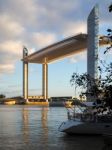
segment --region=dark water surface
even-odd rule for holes
[[[58,128],[62,121],[66,120],[67,119],[66,115],[66,111],[65,108],[58,107],[44,108],[39,107],[35,106],[9,106],[1,105],[0,108],[0,150],[109,150],[111,149],[104,145],[103,137],[99,136],[79,136],[77,135],[73,136],[67,135],[58,131]]]

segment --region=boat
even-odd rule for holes
[[[14,99],[8,99],[4,100],[4,103],[2,104],[9,105],[15,105],[16,104],[16,100]]]
[[[97,105],[92,102],[79,102],[71,108],[67,108],[67,112],[68,120],[61,123],[61,124],[58,129],[60,132],[64,132],[68,134],[98,134],[96,135],[108,134],[112,133],[112,112],[108,110],[104,110],[104,109],[101,105]]]
[[[71,96],[61,96],[59,97],[51,97],[50,99],[49,106],[52,107],[64,107],[65,105],[68,106],[69,105],[70,107],[70,104],[73,100]]]
[[[72,101],[70,100],[64,102],[64,106],[67,108],[72,108],[72,105],[73,99]]]
[[[27,99],[25,103],[27,105],[32,105],[45,106],[49,106],[49,101],[45,99]]]

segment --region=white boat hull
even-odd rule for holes
[[[76,120],[78,121],[74,120],[69,120],[67,121],[62,123],[60,127],[59,126],[59,131],[64,132],[70,134],[105,134],[110,133],[108,134],[112,133],[112,122],[110,123],[101,123],[93,122],[95,123],[91,122],[83,122]]]

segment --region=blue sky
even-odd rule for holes
[[[106,28],[112,28],[112,13],[108,13],[108,7],[112,1],[110,0],[64,0],[21,0],[17,1],[13,0],[1,0],[0,3],[0,64],[0,93],[6,94],[8,96],[15,96],[22,95],[22,64],[21,60],[22,56],[22,48],[24,44],[29,50],[29,54],[41,48],[70,36],[74,35],[81,32],[86,34],[86,30],[87,23],[86,21],[89,13],[96,3],[100,4],[99,5],[100,13],[100,34],[106,33]],[[69,82],[71,76],[74,71],[82,72],[86,72],[86,52],[75,55],[60,61],[58,61],[49,65],[49,96],[67,96],[74,95],[74,91]],[[42,85],[42,70],[41,65],[35,64],[29,64],[29,95],[41,95]]]

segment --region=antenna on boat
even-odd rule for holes
[[[74,86],[75,90],[74,88],[75,94],[76,95],[74,95],[76,99],[77,91],[77,87],[75,82],[75,88]],[[76,74],[78,72],[78,68],[77,65],[75,69],[76,71],[75,70]]]

